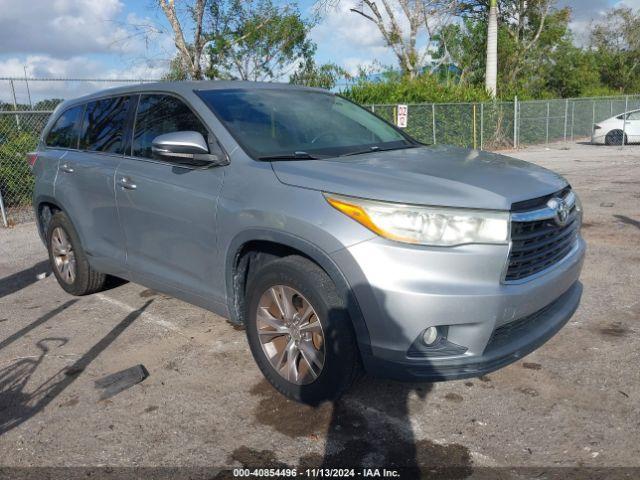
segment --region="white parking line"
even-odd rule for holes
[[[140,317],[143,322],[154,324],[163,328],[177,333],[184,336],[179,327],[170,321],[160,318],[146,311],[143,311]],[[120,301],[101,293],[95,294],[95,296],[129,313],[138,309],[137,308]]]

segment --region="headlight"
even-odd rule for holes
[[[579,223],[579,228],[581,228],[583,220],[583,208],[582,203],[579,197],[574,190],[573,193],[575,197],[575,206],[578,217]]]
[[[419,206],[396,204],[329,194],[325,194],[326,199],[332,206],[382,237],[401,242],[416,244],[439,246],[450,246],[473,243],[504,244],[508,242],[509,212]]]

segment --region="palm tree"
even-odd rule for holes
[[[490,95],[495,98],[496,94],[497,70],[497,39],[498,35],[497,16],[497,0],[490,0],[489,14],[488,19],[487,47],[486,64],[486,69],[485,86]]]

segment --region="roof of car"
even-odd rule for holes
[[[135,84],[131,84],[102,90],[80,97],[72,99],[63,103],[68,104],[75,103],[103,97],[129,93],[137,93],[150,91],[159,92],[173,92],[177,94],[186,94],[190,92],[202,90],[239,89],[277,89],[300,90],[318,91],[327,92],[327,90],[284,83],[268,82],[258,82],[227,80],[204,80],[202,81],[181,81],[151,82]]]

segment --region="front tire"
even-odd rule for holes
[[[103,289],[106,279],[106,275],[96,271],[90,266],[76,231],[66,214],[62,212],[58,212],[52,216],[48,225],[46,237],[50,263],[53,272],[60,286],[70,295],[81,296],[97,292]]]
[[[315,405],[323,401],[336,399],[348,389],[360,370],[359,354],[347,308],[328,275],[317,265],[304,257],[291,256],[271,261],[252,275],[248,283],[246,295],[247,336],[254,359],[267,380],[280,392],[288,398],[304,403]]]

